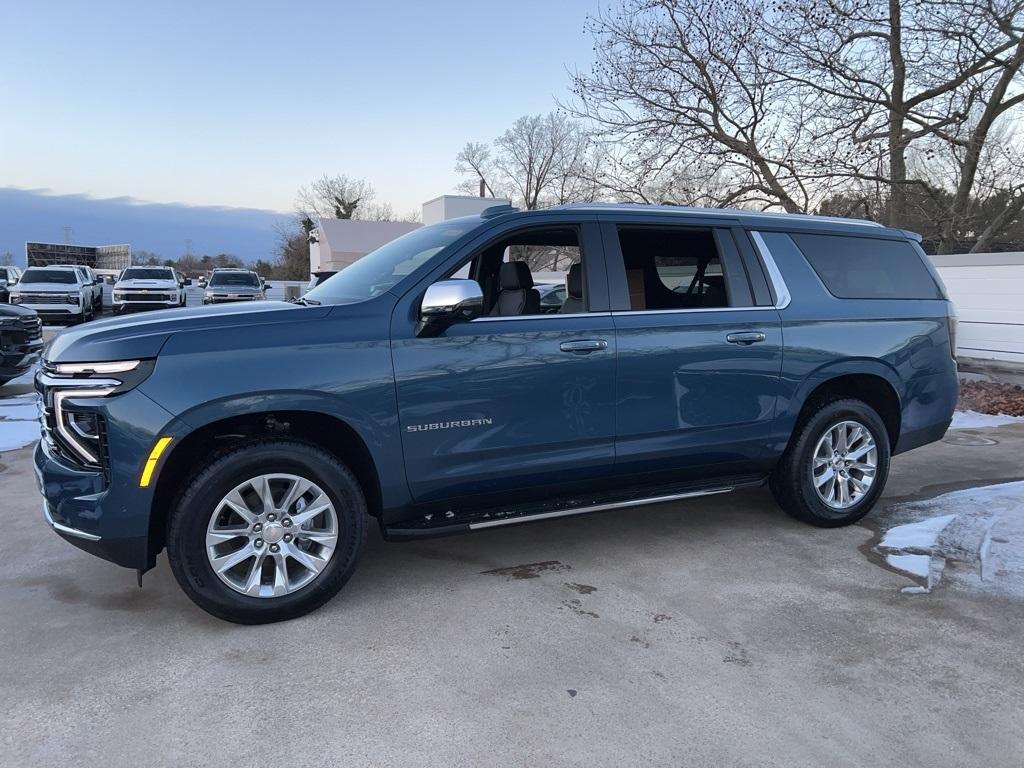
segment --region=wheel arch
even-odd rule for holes
[[[806,414],[826,400],[850,397],[864,401],[878,413],[886,427],[891,449],[895,450],[900,434],[902,423],[902,384],[895,371],[887,365],[877,360],[852,360],[819,369],[803,380],[791,399],[786,414],[792,428],[790,440]]]
[[[282,407],[248,412],[209,420],[174,442],[159,471],[149,518],[149,552],[151,561],[166,545],[166,528],[170,512],[186,485],[188,479],[198,468],[209,464],[212,459],[250,440],[271,437],[300,440],[325,450],[349,468],[359,482],[370,514],[379,517],[383,506],[380,474],[374,457],[366,441],[357,429],[345,419],[319,411],[292,409]]]

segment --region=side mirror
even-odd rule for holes
[[[480,286],[475,280],[465,279],[448,279],[439,281],[429,286],[421,302],[420,319],[416,329],[417,336],[436,336],[455,323],[469,321],[481,315],[483,310],[483,294]]]
[[[193,282],[191,278],[186,278],[181,284],[182,287],[188,286],[192,286]]]

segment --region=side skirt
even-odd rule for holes
[[[382,527],[385,538],[392,541],[407,540],[453,534],[513,524],[535,522],[544,520],[668,502],[725,493],[741,488],[763,485],[765,476],[744,476],[724,479],[713,485],[665,486],[656,488],[630,489],[593,496],[580,495],[552,500],[545,503],[513,506],[467,508],[428,513]]]

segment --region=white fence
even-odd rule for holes
[[[957,345],[958,357],[1001,361],[1024,365],[1024,252],[1009,253],[941,255],[931,257],[943,280],[956,307],[959,318]]]

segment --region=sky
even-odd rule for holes
[[[597,11],[599,0],[545,0],[426,2],[349,1],[300,3],[249,1],[105,2],[24,2],[1,0],[0,67],[0,186],[48,194],[136,200],[193,207],[238,207],[285,212],[293,208],[297,188],[325,173],[364,177],[376,187],[378,200],[403,213],[456,186],[455,155],[468,140],[492,140],[521,115],[548,111],[569,95],[567,69],[589,67],[593,42],[584,30],[586,16]],[[0,211],[0,237],[22,242],[42,235],[13,232]]]

